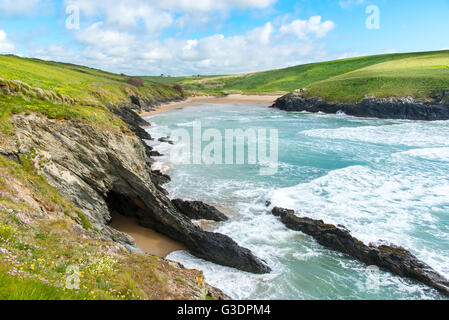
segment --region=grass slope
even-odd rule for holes
[[[393,97],[401,97],[409,95],[421,99],[429,99],[438,94],[449,89],[449,51],[391,54],[346,59],[327,62],[302,65],[281,69],[255,73],[225,76],[167,78],[155,77],[150,78],[162,83],[168,79],[172,83],[177,81],[187,90],[194,93],[242,92],[249,93],[288,92],[307,87],[309,95],[317,96],[338,102],[353,102],[360,101],[364,96]]]
[[[164,100],[179,97],[179,93],[172,86],[162,85],[149,81],[145,81],[143,86],[137,87],[127,83],[128,76],[115,74],[77,65],[45,61],[36,59],[23,58],[10,55],[0,55],[0,78],[7,81],[18,80],[33,88],[37,88],[48,91],[46,95],[53,96],[57,99],[64,96],[77,99],[75,104],[64,103],[58,104],[38,96],[32,92],[27,95],[22,92],[12,95],[0,94],[0,119],[10,112],[33,111],[40,112],[52,118],[82,118],[94,122],[108,122],[111,118],[109,113],[104,106],[108,104],[117,104],[129,101],[128,92],[130,90],[144,98],[152,100]],[[0,83],[4,87],[5,83]]]

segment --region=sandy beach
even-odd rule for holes
[[[150,229],[142,227],[138,224],[137,219],[127,217],[117,214],[113,214],[112,217],[111,227],[117,230],[125,233],[131,236],[135,240],[138,247],[142,250],[148,253],[165,258],[169,253],[180,250],[187,250],[183,245],[165,236]]]
[[[245,102],[266,103],[268,107],[269,105],[273,104],[276,99],[283,95],[251,95],[233,94],[226,96],[204,96],[190,97],[183,101],[173,102],[156,107],[156,109],[148,112],[144,112],[140,113],[140,116],[143,117],[156,114],[165,112],[170,110],[181,109],[187,106],[201,105],[201,103],[234,103]]]

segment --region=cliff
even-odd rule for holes
[[[341,112],[351,116],[390,119],[427,120],[427,121],[438,120],[449,120],[449,105],[445,99],[449,94],[443,94],[437,102],[417,101],[410,97],[400,99],[396,98],[381,99],[373,98],[367,98],[357,103],[336,103],[328,102],[320,98],[310,97],[303,93],[290,93],[276,100],[272,107],[287,111],[293,111],[300,112],[304,111],[313,113],[320,112],[331,114],[335,114]]]

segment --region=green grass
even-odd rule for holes
[[[411,96],[418,99],[430,100],[434,97],[449,89],[449,51],[420,55],[413,55],[399,60],[380,63],[351,72],[336,76],[326,80],[311,84],[309,87],[309,94],[322,97],[330,101],[346,101],[348,102],[359,101],[366,96],[375,96],[380,98],[387,97],[400,97]]]
[[[190,93],[216,93],[220,92],[229,93],[235,92],[248,93],[290,92],[298,89],[307,88],[309,95],[315,96],[338,102],[346,101],[351,102],[359,101],[366,96],[389,97],[397,97],[410,96],[421,99],[430,99],[436,95],[449,89],[449,51],[391,54],[353,58],[320,63],[301,65],[288,68],[247,74],[223,76],[163,78],[159,77],[161,83],[167,79],[172,83],[177,81]]]
[[[46,61],[35,59],[31,59],[8,55],[0,55],[0,78],[12,80],[21,80],[31,86],[53,91],[57,93],[80,99],[90,99],[102,103],[119,103],[128,100],[125,90],[126,87],[131,87],[132,90],[147,98],[162,98],[178,94],[173,88],[160,85],[150,81],[145,81],[144,87],[134,87],[126,82],[127,76],[110,73],[99,70],[77,65]]]
[[[61,63],[25,58],[9,55],[0,55],[0,78],[4,79],[11,84],[11,80],[18,80],[24,82],[27,89],[13,94],[0,94],[0,120],[8,118],[11,113],[30,111],[39,112],[51,118],[64,119],[82,119],[94,123],[102,123],[113,127],[121,123],[105,108],[109,104],[118,104],[130,101],[129,93],[152,101],[179,98],[180,94],[172,86],[160,84],[146,79],[143,86],[137,87],[127,83],[128,76],[115,74],[77,65]],[[28,86],[35,89],[47,90],[46,95],[56,99],[66,96],[77,99],[76,103],[63,103],[55,104],[40,97],[36,93],[29,90]]]

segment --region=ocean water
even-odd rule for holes
[[[231,221],[214,225],[213,230],[230,236],[241,245],[250,249],[269,264],[273,272],[266,275],[254,275],[204,261],[182,251],[171,253],[168,258],[182,263],[187,267],[202,269],[208,282],[236,299],[442,299],[437,292],[414,281],[403,279],[382,271],[374,278],[366,266],[342,254],[323,248],[310,237],[301,233],[288,230],[265,206],[267,199],[277,206],[294,209],[300,215],[346,226],[354,236],[367,243],[381,240],[403,246],[449,279],[449,121],[427,122],[363,119],[340,115],[292,113],[266,108],[256,103],[236,103],[222,104],[204,103],[200,105],[151,116],[152,127],[148,131],[156,138],[169,135],[175,129],[184,128],[191,131],[193,121],[201,121],[203,128],[229,129],[272,128],[279,131],[279,155],[278,172],[271,176],[260,175],[259,165],[205,165],[175,164],[166,156],[158,158],[154,168],[166,171],[173,179],[165,186],[173,198],[198,199],[218,206],[233,217]],[[155,142],[155,148],[167,156],[173,145]]]

